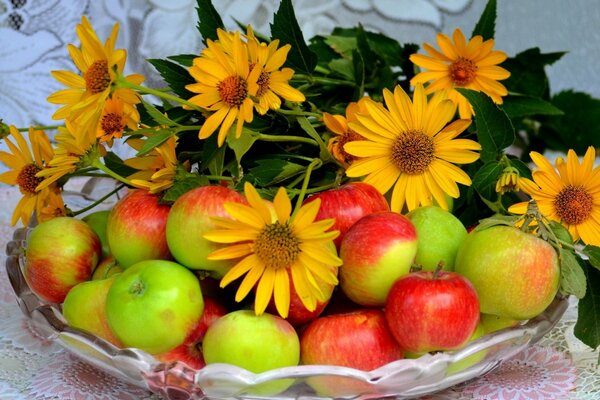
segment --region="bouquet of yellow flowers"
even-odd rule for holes
[[[478,233],[499,225],[532,234],[549,243],[561,269],[555,290],[580,298],[576,336],[595,349],[600,344],[598,292],[600,277],[600,168],[594,165],[599,137],[572,139],[572,111],[589,105],[591,97],[568,90],[551,97],[544,68],[564,55],[531,49],[511,57],[494,47],[496,1],[490,0],[470,37],[457,28],[450,37],[439,32],[435,43],[405,44],[361,27],[334,29],[330,35],[303,38],[290,0],[283,0],[273,18],[270,35],[245,27],[229,32],[209,0],[198,0],[199,32],[205,45],[200,54],[184,54],[149,60],[165,82],[161,88],[147,87],[141,74],[124,75],[127,51],[116,47],[118,25],[104,42],[84,16],[75,29],[81,43],[67,45],[76,71],[50,72],[65,88],[49,96],[48,101],[59,106],[52,118],[60,122],[52,142],[40,127],[19,128],[3,124],[1,138],[10,150],[0,153],[0,160],[11,169],[0,176],[0,182],[18,186],[23,196],[14,211],[12,222],[28,225],[33,214],[39,223],[88,211],[71,209],[62,199],[65,182],[77,176],[109,177],[120,183],[110,195],[126,187],[156,199],[156,203],[173,211],[180,200],[199,188],[216,187],[228,192],[213,199],[219,206],[195,242],[185,242],[181,251],[170,241],[165,259],[172,258],[204,277],[216,278],[220,289],[235,286],[233,297],[261,315],[267,310],[288,319],[296,296],[307,311],[314,311],[338,286],[351,256],[345,257],[339,241],[348,229],[340,226],[344,210],[340,205],[335,211],[322,195],[361,182],[381,196],[389,213],[404,215],[435,205]],[[137,152],[133,158],[122,159],[112,148],[119,140]],[[542,154],[548,148],[567,153],[553,164]],[[176,236],[195,236],[182,221]],[[127,270],[133,262],[121,260],[109,239],[115,258]],[[193,212],[179,209],[179,218],[193,220]],[[114,241],[134,240],[128,232]],[[194,243],[211,251],[194,252]]]

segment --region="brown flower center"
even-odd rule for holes
[[[263,95],[269,90],[270,78],[270,73],[263,71],[260,75],[257,81],[258,87],[257,93],[257,97],[261,97]]]
[[[111,135],[120,134],[123,130],[125,126],[122,116],[120,114],[112,113],[107,113],[102,117],[101,124],[101,128],[105,135]]]
[[[41,169],[33,164],[28,164],[22,168],[17,177],[17,183],[22,194],[26,194],[27,193],[32,194],[36,193],[36,188],[43,180],[43,178],[36,177],[36,175]]]
[[[470,60],[461,57],[450,65],[450,76],[455,85],[460,86],[465,86],[471,83],[474,80],[478,66]]]
[[[108,88],[111,82],[107,61],[103,60],[98,60],[93,63],[84,74],[84,78],[86,85],[86,89],[93,94],[102,92]]]
[[[417,175],[425,172],[434,158],[434,144],[432,138],[420,132],[410,131],[399,136],[392,146],[391,155],[392,161],[400,170],[403,173],[411,175]]]
[[[258,235],[254,244],[254,252],[267,268],[272,268],[277,269],[282,268],[286,268],[292,264],[297,258],[300,251],[300,242],[299,240],[288,225],[277,222],[266,226]]]
[[[554,206],[557,213],[563,222],[569,225],[576,225],[581,223],[589,217],[591,213],[593,205],[593,197],[581,186],[576,186],[568,185],[561,190],[554,200]]]
[[[349,142],[356,141],[365,140],[362,136],[351,129],[350,129],[343,135],[339,136],[338,143],[337,145],[340,155],[345,163],[350,164],[358,157],[356,157],[346,152],[344,148],[344,145]]]
[[[218,91],[222,101],[231,107],[239,107],[243,102],[246,98],[248,94],[248,85],[246,81],[242,78],[238,76],[229,76],[220,82],[217,86]]]

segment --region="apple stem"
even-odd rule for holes
[[[409,271],[410,272],[417,272],[422,271],[423,268],[421,264],[413,263],[410,268]]]
[[[445,264],[446,263],[442,260],[440,260],[437,265],[435,270],[433,272],[433,279],[437,279],[442,271]]]

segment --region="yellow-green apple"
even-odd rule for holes
[[[168,217],[166,229],[166,236],[169,248],[175,259],[183,265],[191,269],[210,271],[215,277],[220,278],[235,264],[237,260],[208,260],[207,256],[214,251],[223,247],[223,245],[209,241],[202,236],[207,232],[216,228],[210,217],[221,217],[230,218],[224,207],[224,202],[233,202],[245,204],[246,200],[240,193],[226,187],[217,185],[211,185],[193,189],[185,193],[174,202]]]
[[[58,217],[38,224],[31,232],[27,240],[26,255],[26,260],[24,268],[24,276],[29,286],[36,295],[47,301],[57,303],[63,302],[69,290],[77,284],[90,279],[93,271],[101,256],[101,243],[95,232],[83,221],[70,217]]]
[[[102,250],[102,258],[107,257],[110,253],[110,251],[107,237],[106,232],[109,210],[101,210],[89,214],[82,218],[94,231],[98,236],[101,242]]]
[[[363,306],[379,307],[384,305],[388,293],[395,280],[409,272],[417,250],[417,235],[414,225],[403,215],[390,211],[369,214],[363,217],[350,227],[342,241],[340,252],[340,257],[343,263],[339,270],[340,282],[340,287],[351,300]]]
[[[494,226],[486,229],[472,231],[463,242],[459,249],[456,260],[455,271],[467,277],[473,284],[479,295],[482,313],[499,315],[510,319],[523,320],[529,319],[541,313],[552,301],[558,291],[560,275],[560,270],[556,251],[549,243],[533,235],[509,226]]]
[[[169,205],[160,203],[158,195],[152,194],[145,190],[133,189],[117,202],[109,214],[107,224],[107,237],[111,253],[121,266],[125,269],[142,260],[163,259],[172,259],[167,245],[166,234],[166,221],[170,209]]]
[[[109,255],[105,258],[101,260],[94,270],[91,279],[93,280],[104,279],[116,274],[123,272],[124,269],[120,266],[118,264],[114,257]]]
[[[139,348],[151,354],[166,352],[180,345],[198,322],[203,312],[204,304],[199,281],[191,271],[175,262],[163,260],[145,260],[132,265],[123,272],[115,276],[114,281],[106,297],[106,313],[110,328],[125,346]]]
[[[482,313],[480,316],[480,323],[483,327],[485,334],[491,333],[499,330],[515,326],[519,324],[518,320],[513,319],[491,314]]]
[[[117,338],[111,330],[106,317],[106,296],[116,276],[113,276],[106,279],[94,280],[82,282],[73,287],[67,295],[62,306],[62,313],[69,325],[75,328],[81,329],[93,334],[113,344],[118,347],[122,347],[122,343]]]
[[[209,326],[213,324],[216,320],[224,315],[228,312],[226,307],[217,300],[217,299],[205,296],[204,299],[204,310],[202,316],[197,324],[187,336],[182,344],[167,352],[155,355],[155,358],[163,362],[167,362],[180,361],[195,369],[201,369],[206,365],[202,351],[202,345],[203,339]]]
[[[467,279],[456,273],[438,270],[432,272],[428,271],[413,272],[397,280],[393,285],[389,293],[385,306],[385,315],[391,332],[403,350],[414,353],[421,353],[442,350],[449,350],[458,349],[466,343],[477,327],[480,313],[478,297],[474,287]]]
[[[235,365],[255,373],[260,373],[274,369],[298,365],[300,358],[300,345],[298,336],[294,328],[285,320],[277,316],[267,313],[256,315],[252,310],[238,310],[229,313],[215,321],[208,329],[205,335],[202,348],[206,364],[223,363]],[[284,390],[294,382],[290,379],[284,379],[257,386],[252,389],[252,394],[274,395]]]
[[[470,367],[474,365],[484,359],[487,353],[487,350],[482,350],[471,355],[466,357],[459,361],[453,364],[448,366],[447,373],[450,374],[454,374]],[[471,336],[468,340],[463,347],[467,346],[484,335],[485,333],[483,325],[480,322]]]
[[[443,209],[437,206],[423,206],[413,210],[406,215],[411,221],[415,227],[419,238],[417,252],[415,258],[415,263],[421,265],[423,271],[432,271],[436,269],[439,263],[443,263],[443,270],[453,271],[457,251],[460,245],[467,235],[467,231],[461,221],[450,212]]]
[[[329,230],[337,230],[341,233],[334,241],[337,248],[339,250],[343,238],[350,227],[357,221],[364,216],[376,212],[389,211],[389,205],[384,196],[371,185],[363,182],[351,182],[334,189],[331,189],[316,193],[305,199],[304,205],[317,199],[321,199],[321,204],[315,220],[334,218],[336,222]]]
[[[343,366],[368,371],[375,369],[403,357],[403,353],[388,328],[384,314],[381,310],[373,309],[362,309],[353,312],[320,317],[308,324],[302,333],[300,338],[301,350],[301,363],[308,365],[330,365]],[[339,395],[341,389],[360,393],[361,384],[341,377],[316,377],[308,380],[308,384],[316,390],[318,394],[329,396]]]

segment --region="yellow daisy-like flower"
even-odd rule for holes
[[[518,191],[519,189],[520,173],[513,167],[508,166],[504,169],[497,180],[495,189],[497,193],[503,194],[507,192],[511,192]]]
[[[177,136],[172,136],[159,146],[154,148],[148,155],[125,160],[125,164],[141,171],[139,171],[127,177],[135,187],[148,190],[151,193],[159,193],[169,188],[173,185],[178,163],[176,155]],[[140,139],[131,139],[127,142],[139,151],[142,148],[144,141]]]
[[[74,172],[81,167],[88,166],[90,161],[87,156],[96,152],[96,156],[104,154],[104,147],[97,145],[95,131],[91,130],[86,131],[68,120],[66,120],[66,126],[57,128],[59,132],[55,137],[56,144],[54,152],[54,156],[47,166],[36,174],[37,177],[43,178],[43,181],[37,186],[38,190],[48,187],[55,182],[66,175]]]
[[[245,275],[236,293],[236,301],[241,302],[256,285],[255,306],[255,313],[261,316],[273,295],[278,314],[285,318],[288,314],[290,302],[290,285],[288,271],[291,271],[292,283],[302,302],[308,310],[314,310],[318,301],[325,301],[324,295],[317,282],[317,278],[326,283],[334,285],[338,283],[337,277],[331,268],[342,265],[332,241],[339,235],[338,231],[326,232],[334,223],[333,219],[315,221],[320,205],[319,199],[302,206],[295,216],[290,216],[293,207],[284,188],[279,189],[274,199],[274,216],[268,206],[251,184],[246,182],[244,188],[248,205],[229,202],[225,203],[225,209],[234,220],[217,217],[212,219],[218,229],[203,235],[206,239],[219,243],[232,244],[210,254],[209,259],[215,260],[243,258],[222,277],[220,285],[224,287],[233,281]]]
[[[393,93],[386,89],[383,93],[386,107],[373,101],[365,102],[366,112],[356,114],[357,122],[350,122],[349,127],[366,139],[350,142],[343,146],[347,153],[360,158],[352,163],[345,173],[350,177],[367,177],[363,180],[372,185],[384,194],[394,187],[392,194],[391,209],[400,213],[406,203],[409,211],[423,205],[431,205],[434,198],[442,208],[448,209],[445,193],[454,198],[459,198],[459,189],[457,184],[470,185],[472,180],[466,173],[454,164],[465,164],[475,162],[479,157],[480,143],[467,139],[454,139],[470,125],[471,121],[466,119],[457,120],[449,124],[455,113],[456,105],[445,97],[445,91],[438,92],[428,101],[423,85],[418,84],[415,89],[413,102],[400,86],[396,87]]]
[[[281,104],[281,98],[289,101],[298,102],[306,101],[303,93],[288,84],[295,72],[290,68],[281,68],[287,59],[287,55],[292,47],[288,44],[279,48],[279,40],[274,40],[268,44],[260,42],[254,35],[251,27],[248,27],[247,34],[248,43],[247,41],[249,59],[251,67],[259,66],[261,71],[257,81],[258,87],[256,94],[258,101],[255,105],[256,110],[261,114],[265,114],[269,109],[276,110],[280,108]]]
[[[111,147],[114,138],[122,138],[125,126],[132,130],[136,130],[140,117],[136,109],[130,105],[120,100],[118,96],[114,96],[105,102],[96,133],[96,137],[102,142],[106,142]]]
[[[68,87],[53,94],[47,98],[50,103],[64,105],[53,114],[53,119],[65,119],[76,120],[78,125],[85,130],[95,128],[102,111],[104,103],[111,93],[118,95],[122,101],[130,105],[136,104],[140,102],[139,96],[131,89],[114,89],[110,86],[116,81],[117,73],[122,74],[126,58],[126,49],[115,49],[118,30],[118,24],[115,24],[109,37],[103,45],[86,17],[82,17],[81,23],[77,25],[76,31],[81,43],[80,49],[72,44],[68,44],[68,50],[74,63],[82,75],[69,71],[52,71],[52,75],[60,82]],[[124,78],[132,83],[139,84],[145,79],[142,75],[133,74]]]
[[[436,38],[441,52],[424,42],[423,47],[429,55],[417,54],[410,55],[410,60],[416,65],[427,70],[416,75],[411,81],[411,85],[422,83],[431,82],[427,88],[427,94],[443,89],[449,90],[448,97],[458,105],[460,118],[471,118],[474,113],[469,101],[454,89],[458,87],[476,90],[484,93],[491,97],[496,104],[502,104],[502,97],[508,94],[507,89],[497,81],[506,79],[510,76],[510,72],[497,65],[506,60],[507,56],[505,52],[492,50],[494,46],[494,39],[484,41],[480,35],[475,36],[467,42],[460,29],[456,29],[452,36],[452,40],[446,35],[439,33]]]
[[[344,145],[350,141],[364,140],[364,138],[349,127],[348,122],[356,122],[356,113],[360,111],[364,111],[364,102],[371,100],[364,96],[358,103],[353,102],[348,104],[345,117],[341,115],[334,115],[327,113],[323,113],[323,121],[327,129],[331,132],[335,134],[328,142],[327,147],[329,151],[332,155],[343,167],[347,168],[356,157],[349,154],[344,150]]]
[[[0,160],[12,170],[0,174],[0,182],[11,185],[18,185],[19,189],[23,196],[15,207],[10,224],[15,225],[19,219],[27,226],[33,211],[39,218],[46,207],[58,208],[64,211],[64,206],[60,192],[54,186],[36,189],[42,179],[35,175],[45,168],[47,164],[53,157],[53,151],[49,139],[43,131],[29,129],[29,146],[21,133],[13,126],[9,127],[10,136],[3,138],[11,153],[0,151]],[[10,140],[11,136],[15,143]]]
[[[542,154],[531,151],[530,156],[538,169],[533,171],[532,175],[533,181],[525,178],[520,179],[521,189],[535,200],[542,215],[547,218],[563,224],[570,232],[574,240],[582,239],[583,243],[600,246],[600,167],[593,168],[596,154],[594,148],[590,146],[586,152],[581,163],[573,150],[568,150],[566,162],[561,157],[555,161],[556,169]],[[509,212],[519,214],[525,214],[528,202],[521,202],[510,207]]]
[[[231,54],[225,51],[222,45],[217,42],[208,40],[207,47],[198,58],[194,59],[193,64],[189,71],[197,83],[186,85],[186,89],[198,94],[188,100],[193,104],[213,112],[206,120],[199,132],[199,139],[205,139],[212,135],[220,126],[218,137],[218,145],[222,146],[231,127],[236,121],[235,135],[239,139],[244,122],[252,122],[253,116],[253,104],[252,96],[256,96],[258,89],[257,79],[261,71],[258,67],[251,69],[249,63],[248,49],[246,43],[242,41],[239,32],[235,32],[232,39],[231,48]]]

